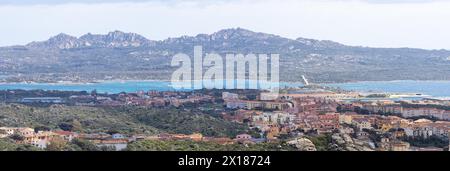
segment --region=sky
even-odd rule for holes
[[[240,27],[254,31],[274,34],[289,38],[295,39],[299,37],[334,41],[349,45],[376,47],[405,47],[429,49],[450,49],[450,0],[228,0],[90,0],[0,0],[0,46],[21,45],[34,41],[42,41],[63,32],[77,37],[87,33],[102,34],[116,30],[138,33],[152,40],[161,40],[171,37],[178,37],[184,35],[194,36],[201,33],[210,34],[223,29]]]

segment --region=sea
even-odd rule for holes
[[[328,84],[324,85],[337,88],[341,88],[347,90],[351,90],[360,92],[373,93],[410,93],[426,95],[438,98],[450,98],[450,81],[424,81],[404,80],[399,81],[377,81],[355,82],[346,83]]]
[[[49,90],[72,91],[91,91],[95,90],[101,93],[103,93],[137,92],[142,90],[147,91],[151,90],[160,91],[171,91],[175,90],[171,82],[163,81],[104,81],[106,82],[90,83],[0,83],[0,90],[15,90],[19,89],[24,90]],[[356,82],[324,84],[321,85],[332,87],[361,92],[372,93],[412,93],[433,96],[431,97],[446,98],[450,97],[450,81],[419,81],[403,80],[401,81],[378,81]],[[302,86],[302,83],[279,83],[280,87],[295,87]],[[185,89],[182,91],[192,91],[192,89]]]

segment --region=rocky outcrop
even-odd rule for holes
[[[110,32],[106,35],[94,34],[89,33],[84,35],[79,38],[62,33],[49,39],[50,40],[39,42],[32,42],[26,46],[32,48],[55,49],[62,49],[85,48],[89,48],[93,47],[98,48],[110,48],[131,47],[150,46],[154,41],[149,40],[142,36],[138,34],[134,33],[126,33],[119,31]]]
[[[348,134],[338,133],[336,133],[331,136],[332,140],[332,143],[329,148],[333,151],[375,151],[370,147],[369,142],[362,141],[360,140],[354,139]]]
[[[316,147],[315,146],[312,142],[312,141],[306,138],[297,138],[297,139],[287,142],[288,144],[293,146],[300,150],[301,151],[317,151]]]

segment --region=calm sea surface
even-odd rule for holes
[[[338,87],[348,90],[354,90],[362,92],[379,92],[402,93],[418,93],[435,97],[450,97],[450,81],[376,81],[370,82],[360,82],[348,83],[330,84],[326,84],[327,86]]]
[[[11,90],[15,89],[32,90],[38,89],[47,90],[76,91],[89,91],[96,90],[99,92],[117,93],[124,92],[135,92],[140,90],[144,90],[146,91],[151,90],[166,91],[173,90],[171,82],[159,81],[128,81],[122,82],[118,81],[116,82],[112,81],[110,82],[93,83],[83,84],[68,84],[60,83],[56,84],[38,83],[0,83],[0,90]],[[323,84],[327,86],[338,87],[348,90],[354,90],[362,92],[380,92],[403,93],[419,93],[436,97],[450,97],[450,81],[377,81],[375,82],[357,82],[351,83]],[[293,83],[279,83],[283,87],[287,86],[290,87],[294,87],[301,86],[301,84]]]

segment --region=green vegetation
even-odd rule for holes
[[[54,105],[47,107],[39,107],[16,104],[0,104],[0,126],[21,127],[31,127],[37,130],[59,129],[77,132],[93,133],[104,132],[117,132],[127,134],[155,134],[163,132],[184,134],[201,133],[206,136],[233,137],[238,134],[243,133],[248,133],[254,135],[254,131],[251,131],[246,125],[231,122],[206,114],[199,110],[194,110],[170,108],[123,107],[88,107],[76,106]]]
[[[365,97],[369,98],[387,98],[391,95],[385,94],[371,94]]]
[[[17,148],[17,146],[14,141],[8,138],[1,138],[0,141],[0,151],[15,151]]]
[[[223,145],[211,142],[204,142],[182,141],[158,141],[147,140],[143,141],[139,141],[135,142],[129,144],[127,148],[128,151],[291,151],[298,150],[294,147],[290,146],[283,143],[269,143],[251,144],[245,145],[241,144]]]
[[[412,104],[404,102],[401,102],[401,106],[405,108],[433,108],[445,110],[450,110],[450,106],[439,105],[429,104]]]
[[[309,136],[307,137],[315,146],[318,152],[319,151],[328,151],[329,144],[330,144],[332,140],[331,139],[331,135],[329,134],[322,134],[324,135],[314,136]]]
[[[0,151],[41,151],[38,148],[31,145],[25,144],[16,144],[13,139],[7,138],[0,138]]]
[[[448,147],[449,142],[447,138],[440,138],[436,136],[432,136],[428,138],[418,137],[404,137],[400,139],[411,144],[411,146],[422,147],[434,147],[443,148]]]
[[[189,134],[197,132],[201,133],[206,136],[221,137],[234,137],[238,134],[242,133],[246,133],[249,131],[246,125],[225,121],[221,119],[210,116],[197,111],[187,111],[173,108],[169,109],[154,109],[149,112],[147,109],[141,108],[134,108],[130,109],[126,109],[122,112],[130,113],[134,114],[137,120],[144,124],[149,125],[166,132],[173,133]]]
[[[105,147],[99,147],[87,140],[75,139],[70,142],[67,142],[62,140],[56,139],[57,140],[52,140],[52,142],[47,146],[46,151],[115,151],[117,150],[113,147],[109,147],[103,146]]]
[[[0,119],[0,126],[21,127],[29,127],[41,129],[44,126],[53,129],[61,129],[65,130],[78,131],[82,128],[86,133],[99,132],[105,132],[113,129],[118,130],[123,133],[149,133],[149,134],[158,132],[158,130],[150,126],[141,123],[134,118],[132,114],[116,112],[111,112],[102,108],[86,107],[75,106],[53,105],[49,107],[35,107],[17,104],[8,104],[4,105],[0,105],[0,117],[4,119]],[[78,122],[81,124],[81,128],[79,127]]]

